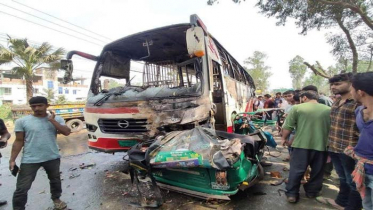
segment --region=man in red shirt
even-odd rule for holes
[[[264,105],[264,109],[275,108],[275,104],[273,100],[272,101],[272,96],[270,94],[266,94],[265,96],[264,94],[265,101]],[[269,112],[265,112],[266,118],[268,120],[272,120],[272,115],[273,111],[267,111]]]

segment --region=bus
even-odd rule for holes
[[[142,32],[127,36],[106,45],[99,56],[89,54],[77,51],[72,51],[67,54],[67,59],[61,60],[61,68],[65,71],[64,82],[68,84],[72,79],[73,67],[72,56],[77,55],[96,62],[84,112],[84,116],[88,133],[88,144],[91,149],[109,153],[126,151],[136,143],[156,138],[170,132],[190,129],[200,125],[207,125],[221,131],[233,132],[233,113],[252,111],[255,92],[255,87],[253,79],[243,67],[237,61],[208,31],[206,26],[197,15],[191,15],[189,23],[171,25]]]

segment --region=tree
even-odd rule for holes
[[[3,120],[11,118],[12,113],[11,110],[11,106],[8,104],[4,104],[0,106],[0,119],[4,119]]]
[[[303,86],[312,85],[316,86],[318,89],[319,93],[323,93],[325,94],[329,93],[330,87],[329,89],[329,84],[327,79],[318,75],[312,74],[306,78],[303,84]]]
[[[336,7],[340,8],[344,10],[347,9],[356,16],[359,17],[360,21],[364,22],[366,26],[373,30],[372,10],[373,5],[372,1],[361,0],[357,1],[337,0],[317,0],[295,1],[271,0],[258,0],[257,6],[262,9],[266,7],[267,9],[272,8],[273,14],[266,14],[269,16],[274,16],[279,17],[281,20],[286,22],[286,18],[292,14],[296,12],[298,16],[301,13],[295,10],[297,10],[305,7],[309,8],[309,11],[314,12],[316,8],[324,7],[329,6]],[[217,2],[220,2],[217,0],[207,0],[207,5],[212,5]],[[285,8],[284,12],[285,16],[282,16],[275,14],[279,11],[284,9]],[[231,0],[235,3],[241,3],[243,0]],[[317,5],[317,7],[312,6]]]
[[[116,88],[117,87],[123,86],[125,85],[121,84],[117,81],[113,79],[110,79],[108,85],[108,89]]]
[[[352,12],[358,15],[361,19],[369,28],[373,30],[373,21],[371,17],[372,16],[371,12],[372,6],[373,6],[371,1],[367,1],[361,0],[363,1],[359,1],[333,0],[312,0],[326,5],[328,5],[335,6],[343,8],[348,9]]]
[[[43,89],[43,91],[42,95],[46,97],[48,101],[48,103],[50,103],[54,101],[55,97],[55,91],[52,89]]]
[[[289,17],[296,19],[296,25],[301,28],[301,34],[305,35],[309,30],[316,29],[336,27],[339,27],[343,33],[343,35],[339,34],[334,34],[328,37],[328,41],[334,48],[332,51],[333,55],[340,57],[340,53],[345,54],[349,51],[351,56],[352,62],[353,72],[357,72],[357,68],[359,59],[358,50],[356,44],[359,36],[354,36],[353,30],[361,26],[361,22],[357,14],[341,5],[326,4],[322,1],[313,0],[303,1],[286,1],[286,3],[281,0],[259,0],[257,5],[261,10],[262,13],[269,17],[275,16],[279,20],[277,24],[284,25]],[[318,68],[311,68],[313,71]]]
[[[255,51],[252,57],[247,58],[244,62],[245,67],[246,71],[250,74],[254,81],[255,85],[257,89],[263,91],[261,92],[265,92],[268,90],[269,84],[268,78],[273,74],[269,71],[270,67],[265,65],[265,61],[268,57],[265,53],[257,51]]]
[[[258,0],[256,6],[260,8],[261,13],[269,17],[274,17],[278,19],[277,25],[285,25],[288,18],[294,18],[298,27],[302,28],[301,34],[306,35],[309,30],[316,29],[336,27],[340,28],[342,33],[333,34],[328,36],[328,41],[333,47],[332,53],[339,59],[341,57],[352,60],[352,72],[356,73],[358,71],[359,55],[364,61],[368,61],[367,70],[371,69],[373,54],[373,47],[371,41],[373,25],[372,17],[373,3],[369,1],[323,0],[291,1],[275,0]],[[318,69],[322,69],[321,64],[312,65],[306,64],[316,75],[325,76],[323,72],[314,72]],[[219,1],[215,0],[208,0],[207,3],[211,5]],[[236,3],[240,3],[240,0],[232,0]]]
[[[0,65],[12,63],[16,65],[12,70],[14,74],[16,74],[24,78],[26,82],[26,88],[27,102],[33,95],[33,79],[34,73],[36,69],[42,66],[49,66],[50,69],[53,70],[59,69],[59,61],[65,53],[64,48],[59,48],[53,51],[51,45],[45,42],[38,46],[33,46],[29,45],[27,39],[14,39],[8,36],[8,47],[0,46]]]
[[[60,95],[57,97],[57,101],[56,99],[55,104],[59,104],[57,105],[62,104],[66,104],[67,103],[67,99],[66,99],[65,95]]]
[[[292,80],[292,85],[294,89],[301,89],[302,85],[303,79],[307,70],[307,66],[304,63],[304,59],[298,55],[292,59],[289,63],[289,72],[291,76]]]

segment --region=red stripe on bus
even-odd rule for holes
[[[91,113],[108,114],[113,114],[130,113],[139,113],[139,111],[137,107],[122,107],[120,108],[85,108],[85,110],[87,113]]]
[[[129,147],[122,147],[120,146],[118,141],[121,140],[127,140],[125,139],[107,138],[98,138],[96,142],[88,141],[88,145],[91,147],[93,147],[102,150],[123,150],[131,148]],[[133,139],[127,139],[130,140],[135,140]]]

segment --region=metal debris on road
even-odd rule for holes
[[[80,169],[85,169],[90,168],[96,165],[95,163],[91,163],[86,165],[83,163],[79,165]]]
[[[73,174],[69,176],[69,179],[72,179],[80,176],[80,174]]]

